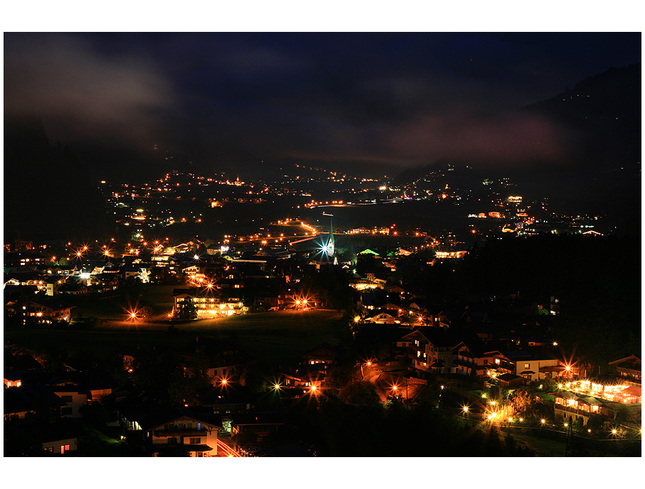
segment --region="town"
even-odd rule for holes
[[[451,484],[461,475],[491,488],[507,480],[530,485],[579,483],[580,476],[624,477],[642,455],[641,214],[641,32],[632,32],[453,32],[439,15],[404,14],[421,22],[406,33],[370,26],[363,32],[334,31],[332,23],[307,33],[299,5],[283,17],[299,21],[294,30],[245,23],[265,6],[244,4],[239,16],[199,5],[190,15],[205,22],[194,32],[166,32],[156,19],[159,9],[144,8],[152,29],[132,33],[134,5],[82,16],[84,22],[116,14],[131,23],[121,32],[110,32],[121,20],[95,31],[54,32],[69,23],[24,33],[39,8],[14,17],[27,22],[4,35],[3,296],[4,455],[9,461],[8,474],[48,484],[70,484],[70,479],[31,467],[33,458],[51,462],[126,457],[132,472],[101,467],[82,474],[93,483],[104,473],[130,484],[218,479],[243,487],[270,484],[401,486],[426,481]],[[136,458],[210,458],[186,471],[173,463],[143,468]],[[587,18],[558,5],[558,19]],[[433,17],[441,20],[440,32],[424,32]],[[617,469],[596,462],[601,457],[621,461]],[[343,458],[347,472],[326,464]],[[170,27],[182,29],[175,8]],[[244,29],[235,33],[235,18],[243,19]]]
[[[606,348],[580,338],[591,325],[577,323],[575,299],[569,287],[586,290],[577,278],[548,283],[540,273],[507,259],[509,254],[551,250],[550,261],[531,264],[547,274],[573,254],[595,256],[607,247],[634,246],[627,240],[576,229],[563,234],[516,235],[498,230],[500,236],[483,245],[468,245],[452,232],[434,237],[419,228],[398,232],[396,227],[337,229],[326,207],[318,225],[289,217],[266,224],[254,234],[229,234],[210,244],[195,238],[179,244],[161,236],[147,238],[157,223],[138,222],[126,242],[116,238],[90,243],[58,242],[5,244],[5,451],[6,455],[231,456],[269,456],[436,455],[437,448],[406,432],[420,424],[434,438],[441,423],[455,432],[440,443],[443,454],[556,455],[635,454],[640,448],[641,367],[637,341],[625,337],[631,326],[606,332]],[[390,422],[407,413],[398,431],[375,441],[367,423],[383,416]],[[523,267],[525,278],[519,281],[498,270],[501,280],[479,275],[484,260],[491,266]],[[137,202],[130,214],[114,216],[117,224],[133,224],[146,215]],[[630,267],[610,262],[614,280],[629,283]],[[450,290],[483,280],[488,289]],[[321,418],[331,425],[323,433],[313,420]],[[514,211],[519,198],[506,199]],[[121,207],[110,194],[107,204]],[[608,279],[599,268],[597,281]]]

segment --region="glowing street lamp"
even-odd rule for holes
[[[545,419],[541,419],[540,421],[542,425],[545,425],[546,421]]]

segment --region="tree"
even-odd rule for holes
[[[177,317],[178,319],[187,320],[193,320],[197,318],[197,310],[191,298],[187,297],[182,301],[178,304]]]

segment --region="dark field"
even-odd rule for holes
[[[298,356],[322,343],[337,344],[350,336],[348,325],[336,311],[287,311],[256,313],[222,319],[205,320],[176,324],[173,332],[169,332],[169,323],[136,321],[107,320],[102,324],[85,329],[19,329],[5,330],[5,344],[16,344],[40,350],[47,350],[54,346],[58,349],[71,353],[81,352],[101,357],[135,349],[139,346],[182,346],[196,337],[233,341],[244,351],[258,359],[269,360]]]

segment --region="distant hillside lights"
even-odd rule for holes
[[[459,250],[461,251],[436,251],[434,256],[438,259],[460,259],[464,257],[467,253],[467,251],[463,250]]]

